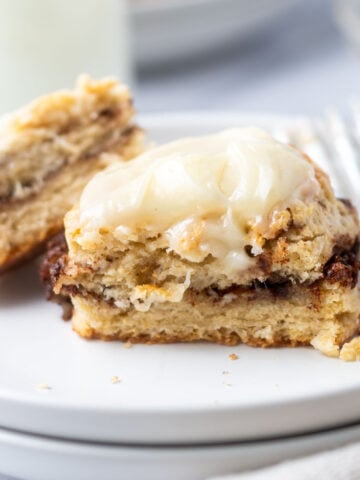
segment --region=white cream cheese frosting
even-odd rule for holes
[[[101,239],[102,231],[110,232],[123,244],[150,238],[157,239],[167,249],[190,261],[200,262],[210,255],[224,262],[226,266],[237,270],[248,267],[255,260],[244,251],[250,247],[253,256],[261,254],[262,246],[253,233],[254,229],[268,228],[278,212],[283,211],[295,203],[305,201],[316,196],[319,190],[313,166],[295,148],[277,141],[263,130],[251,127],[230,129],[208,136],[181,139],[147,151],[134,160],[113,166],[95,176],[86,187],[80,201],[80,230],[75,241],[84,248],[94,247]]]

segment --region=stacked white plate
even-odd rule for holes
[[[138,480],[200,480],[222,473],[230,473],[260,466],[360,439],[360,363],[346,363],[325,357],[310,348],[255,350],[244,346],[230,347],[209,344],[137,345],[129,348],[118,342],[85,341],[72,332],[70,323],[62,321],[60,308],[45,301],[44,292],[37,279],[37,264],[33,263],[0,279],[0,472],[25,479],[42,480],[111,480],[115,479]],[[282,128],[295,129],[303,119],[215,113],[144,116],[140,121],[148,130],[149,138],[160,142],[186,135],[197,135],[236,125],[256,124],[278,132]],[[239,357],[235,361],[228,358],[233,352]]]

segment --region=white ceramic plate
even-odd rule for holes
[[[283,461],[339,447],[360,440],[360,425],[308,435],[265,441],[228,444],[208,446],[156,447],[114,445],[68,441],[25,434],[0,429],[0,473],[25,480],[181,480],[207,480],[215,476],[241,472],[252,469],[263,467]]]
[[[32,264],[0,279],[0,426],[34,433],[95,441],[151,444],[209,442],[255,439],[320,429],[360,419],[360,363],[346,363],[325,357],[311,349],[253,349],[245,346],[229,347],[208,344],[140,345],[127,349],[119,342],[84,341],[71,331],[71,324],[62,321],[59,307],[46,302],[36,274],[36,265]],[[303,119],[281,117],[229,114],[209,112],[202,114],[165,114],[143,117],[140,121],[148,130],[149,138],[164,141],[185,135],[207,133],[234,125],[255,124],[277,130],[281,127],[296,128]],[[116,374],[122,379],[120,383],[112,384],[111,379]],[[235,352],[240,359],[232,362],[227,356]],[[49,384],[51,390],[39,389],[38,384]]]
[[[265,24],[295,2],[295,0],[129,0],[129,5],[133,27],[133,36],[135,55],[139,63],[144,66],[176,61],[211,51],[228,42],[235,39],[241,39]]]

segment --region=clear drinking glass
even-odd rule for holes
[[[18,107],[40,95],[58,89],[72,87],[77,76],[81,73],[88,73],[96,77],[115,75],[126,82],[130,81],[131,77],[126,10],[125,0],[0,0],[0,114]]]

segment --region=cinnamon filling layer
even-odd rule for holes
[[[6,193],[0,194],[0,208],[10,204],[23,202],[33,197],[40,192],[46,181],[47,181],[60,173],[62,169],[70,163],[68,157],[64,157],[58,162],[54,162],[56,166],[49,170],[44,170],[43,174],[37,177],[33,174],[37,172],[31,172],[31,177],[18,182],[18,184],[13,183],[6,188]],[[104,152],[126,143],[131,136],[136,130],[137,126],[130,126],[123,130],[121,128],[117,130],[115,129],[105,132],[101,140],[97,140],[95,145],[92,146],[85,151],[76,159],[74,163],[91,159]]]
[[[342,251],[340,245],[334,247],[335,253],[323,267],[323,278],[312,283],[306,284],[294,284],[289,278],[279,278],[276,282],[269,280],[262,282],[255,280],[249,286],[233,285],[225,289],[220,290],[216,286],[212,286],[200,292],[188,289],[190,301],[196,303],[196,297],[205,295],[214,302],[222,301],[224,304],[246,294],[247,300],[253,300],[267,292],[274,298],[285,298],[292,294],[292,288],[300,286],[318,295],[321,283],[326,281],[332,284],[337,284],[342,287],[351,289],[356,288],[360,266],[358,258],[359,250],[359,241],[358,238],[350,249]],[[54,295],[53,287],[65,267],[68,250],[63,233],[59,235],[49,243],[47,254],[41,268],[41,277],[47,291],[47,298],[60,304],[64,307],[64,318],[71,319],[71,308],[70,296],[80,296],[84,298],[92,298],[99,302],[114,306],[116,299],[105,299],[102,295],[86,290],[82,285],[73,285],[63,286],[61,295]]]

